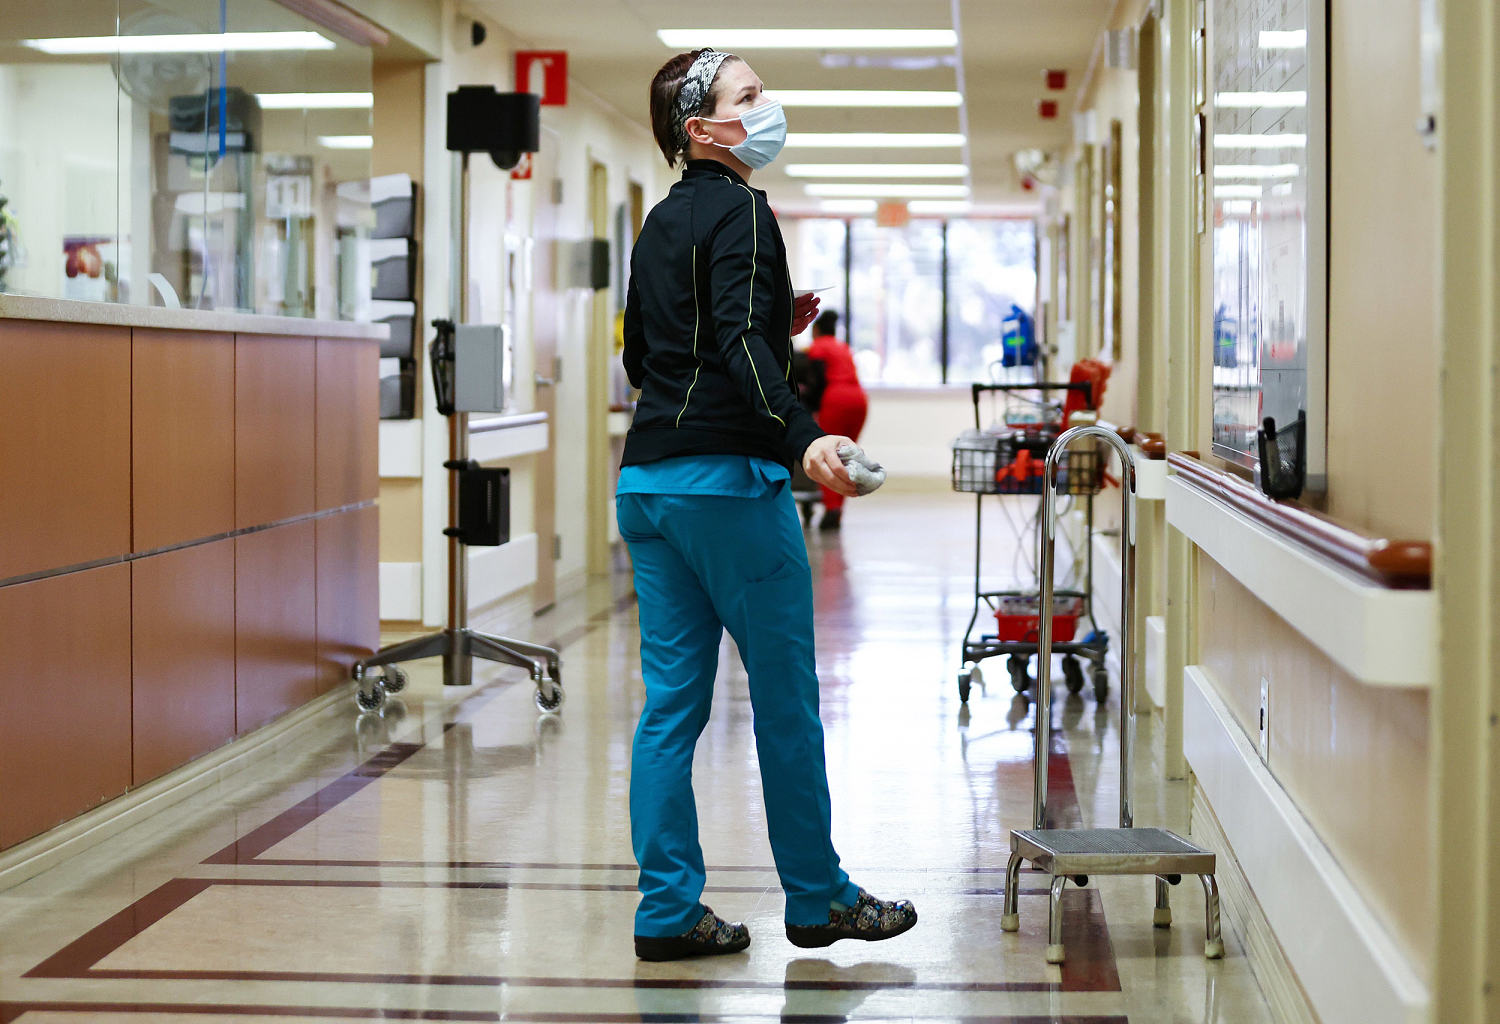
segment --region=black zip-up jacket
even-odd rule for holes
[[[692,160],[666,198],[650,211],[633,250],[624,324],[624,365],[631,383],[642,392],[624,448],[622,465],[642,464],[676,456],[722,454],[760,456],[790,467],[800,462],[807,445],[824,433],[798,400],[791,368],[792,293],[783,239],[763,191],[752,189],[730,168],[713,160]]]

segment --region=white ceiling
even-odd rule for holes
[[[1036,194],[1021,191],[1011,159],[1019,149],[1061,150],[1071,135],[1072,98],[1115,0],[762,0],[754,5],[724,0],[567,0],[564,6],[530,0],[477,0],[478,7],[533,47],[568,50],[570,76],[631,119],[647,126],[648,84],[656,69],[675,52],[655,37],[662,28],[958,28],[963,66],[950,51],[887,51],[739,50],[770,89],[963,89],[964,105],[957,109],[787,109],[792,132],[888,131],[899,132],[957,132],[967,127],[973,200],[982,204],[1034,203]],[[955,150],[836,150],[788,149],[776,163],[756,174],[756,181],[780,207],[808,205],[801,182],[788,178],[782,169],[790,162],[912,163],[963,160]],[[1042,74],[1050,68],[1069,72],[1068,90],[1048,94]],[[928,67],[849,66],[892,58],[927,58]],[[1061,110],[1055,122],[1040,119],[1036,102],[1045,97],[1058,99]],[[861,59],[825,67],[825,57]],[[706,32],[701,45],[715,45],[712,32]]]

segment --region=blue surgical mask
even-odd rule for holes
[[[751,169],[760,169],[775,160],[784,145],[787,133],[787,124],[782,104],[777,101],[770,101],[753,108],[737,118],[721,119],[701,119],[715,123],[726,123],[733,120],[740,120],[746,130],[746,140],[736,145],[727,147],[731,153]]]

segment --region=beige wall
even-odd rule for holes
[[[1201,658],[1237,720],[1252,739],[1257,738],[1261,679],[1270,681],[1270,769],[1314,827],[1401,949],[1424,973],[1430,970],[1434,919],[1424,864],[1431,816],[1428,763],[1428,704],[1425,692],[1369,687],[1346,674],[1212,560],[1199,552],[1198,559],[1204,611]]]
[[[1432,536],[1436,489],[1437,341],[1436,337],[1437,241],[1437,160],[1424,148],[1414,128],[1419,114],[1419,5],[1408,0],[1333,0],[1330,21],[1332,57],[1330,189],[1329,462],[1328,512],[1354,526],[1384,536],[1427,540]]]
[[[1417,5],[1409,0],[1331,0],[1329,319],[1328,350],[1328,512],[1354,527],[1380,536],[1430,538],[1435,506],[1435,427],[1436,165],[1413,131],[1419,103]],[[1422,869],[1432,814],[1429,786],[1428,698],[1423,692],[1371,688],[1346,674],[1216,563],[1199,554],[1200,655],[1247,734],[1257,736],[1261,680],[1270,686],[1270,768],[1413,965],[1430,974],[1435,925],[1427,874]]]

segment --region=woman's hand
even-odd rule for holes
[[[813,481],[847,497],[855,497],[859,494],[837,452],[840,445],[854,443],[849,437],[835,435],[825,435],[812,442],[807,448],[803,457],[803,469]]]
[[[809,294],[794,298],[793,318],[791,336],[795,337],[803,333],[818,315],[820,300],[815,294]]]

